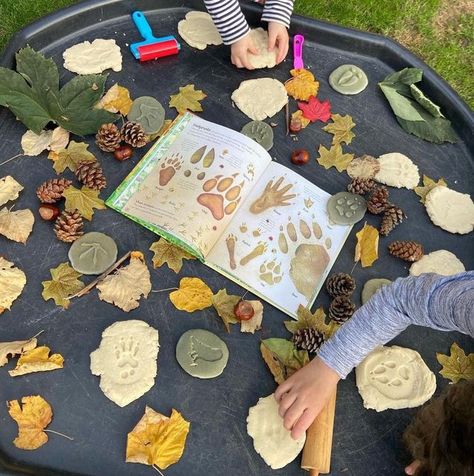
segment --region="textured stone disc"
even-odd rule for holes
[[[266,150],[270,150],[273,146],[273,141],[274,137],[273,128],[268,124],[262,121],[251,121],[242,127],[241,133],[247,136],[252,139],[258,143]]]
[[[358,94],[366,88],[368,84],[368,79],[364,71],[360,68],[351,64],[344,64],[335,69],[329,76],[329,82],[332,88],[338,92],[345,95],[353,95]]]
[[[392,281],[388,279],[384,278],[375,278],[369,280],[365,283],[362,291],[361,298],[362,304],[364,304],[381,288],[391,283]]]
[[[354,224],[360,221],[364,216],[367,209],[367,205],[365,199],[359,195],[354,194],[347,192],[339,192],[330,198],[327,203],[327,210],[329,218],[331,221],[337,224],[344,225]]]
[[[148,135],[154,134],[161,130],[163,126],[165,118],[165,111],[162,105],[154,98],[150,96],[143,96],[134,100],[127,118],[130,121],[136,122],[140,124]]]

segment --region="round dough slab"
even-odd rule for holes
[[[99,74],[110,68],[117,72],[122,71],[122,57],[120,48],[116,43],[114,39],[95,39],[92,43],[87,41],[74,45],[63,52],[64,64],[64,68],[72,72],[83,75],[92,74]]]
[[[178,32],[182,39],[190,46],[203,51],[208,45],[218,45],[222,44],[222,40],[216,27],[213,22],[211,17],[208,13],[197,11],[191,11],[186,14],[185,19],[178,22]]]
[[[249,54],[248,57],[250,63],[253,67],[257,69],[266,68],[273,68],[276,64],[277,52],[275,48],[273,52],[268,50],[268,33],[262,28],[258,28],[250,31],[250,36],[252,40],[254,45],[258,51],[258,55]]]
[[[364,402],[364,408],[373,409],[379,412],[388,409],[397,409],[417,407],[421,405],[431,398],[436,389],[436,379],[421,357],[419,353],[413,350],[397,346],[386,347],[382,346],[376,349],[363,360],[356,369],[356,381],[359,392]]]
[[[263,147],[267,151],[271,149],[273,145],[273,141],[274,137],[273,128],[268,124],[262,121],[251,121],[242,128],[241,133],[252,139]]]
[[[214,378],[221,375],[227,364],[229,352],[225,342],[216,335],[206,330],[200,329],[191,329],[184,333],[180,338],[176,347],[176,359],[183,370],[192,376],[203,379],[207,379]]]
[[[472,232],[474,228],[474,204],[469,194],[463,194],[443,186],[439,186],[432,189],[426,196],[425,205],[428,214],[432,222],[436,225],[449,232],[453,233],[466,234]]]
[[[404,187],[408,189],[412,189],[418,185],[420,179],[419,175],[418,168],[408,157],[400,153],[390,153],[379,156],[378,161],[381,169],[375,174],[375,180],[381,183],[398,188]]]
[[[163,126],[165,118],[165,111],[161,103],[151,96],[143,96],[134,100],[131,108],[127,116],[127,120],[139,123],[143,128],[145,133],[149,135],[154,134],[159,131],[160,131]]]
[[[81,236],[78,240],[74,241],[69,250],[68,257],[73,268],[78,272],[85,275],[97,275],[102,273],[108,269],[116,261],[118,251],[117,246],[114,240],[106,234],[98,232],[91,232]]]
[[[375,278],[369,280],[365,283],[361,294],[361,298],[362,304],[365,304],[378,290],[392,282],[391,280],[384,278]]]
[[[256,406],[250,408],[247,420],[247,433],[253,438],[254,447],[256,451],[272,469],[277,469],[282,468],[294,460],[301,451],[304,445],[306,438],[305,434],[298,440],[291,439],[291,432],[285,429],[283,425],[283,419],[279,416],[278,409],[278,405],[273,394],[263,398],[260,398]]]
[[[452,253],[446,250],[438,250],[425,255],[418,261],[412,264],[408,273],[413,276],[418,276],[424,273],[434,273],[446,276],[453,275],[465,271],[465,268],[462,262]]]
[[[344,225],[354,224],[360,221],[364,216],[367,209],[367,204],[364,198],[359,195],[346,192],[340,192],[330,197],[327,203],[327,212],[330,220],[334,223]]]
[[[360,68],[351,64],[344,64],[335,69],[329,76],[329,83],[334,90],[342,94],[349,95],[353,95],[358,94],[366,88],[368,84],[368,79],[364,71]]]
[[[288,101],[288,96],[284,85],[278,80],[271,78],[261,78],[257,79],[247,80],[241,83],[238,89],[233,92],[231,98],[241,111],[253,120],[258,120],[262,121],[268,117],[272,117],[283,108]]]

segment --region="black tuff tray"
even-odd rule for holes
[[[126,436],[142,415],[146,404],[167,415],[174,406],[192,423],[182,460],[163,472],[167,475],[304,475],[299,459],[281,470],[272,471],[254,450],[251,438],[246,433],[247,409],[276,387],[259,353],[260,338],[289,336],[282,323],[286,316],[266,304],[263,330],[253,336],[241,334],[236,325],[229,336],[211,309],[192,314],[176,311],[165,293],[153,293],[129,314],[99,300],[95,291],[77,301],[66,311],[41,299],[41,281],[49,279],[49,269],[67,260],[67,245],[56,240],[49,224],[36,217],[34,231],[25,246],[0,238],[0,254],[26,271],[28,282],[21,297],[0,318],[0,341],[24,339],[44,330],[39,340],[65,356],[65,369],[11,379],[7,373],[13,362],[0,369],[0,402],[40,393],[53,406],[54,418],[50,428],[74,437],[72,442],[52,434],[48,443],[34,452],[21,451],[11,444],[18,431],[4,404],[0,405],[0,473],[47,475],[150,475],[156,473],[148,466],[124,463]],[[474,195],[473,116],[469,108],[445,82],[408,50],[388,39],[294,15],[290,34],[305,34],[304,60],[321,83],[319,97],[331,101],[334,112],[354,116],[356,137],[346,149],[357,154],[377,155],[398,150],[412,158],[422,172],[435,179],[443,176],[453,189]],[[273,70],[239,71],[230,64],[228,47],[210,47],[201,52],[188,47],[183,41],[180,55],[142,64],[135,61],[125,46],[140,39],[129,16],[137,8],[145,11],[157,37],[177,33],[177,23],[189,9],[203,9],[201,1],[102,1],[84,2],[44,18],[16,34],[4,52],[0,65],[14,67],[14,53],[27,43],[57,61],[63,82],[73,76],[62,67],[62,52],[74,43],[97,38],[115,38],[122,49],[124,63],[122,72],[109,74],[108,86],[117,81],[130,89],[132,96],[153,95],[166,106],[170,95],[189,82],[208,94],[201,117],[238,130],[249,120],[237,109],[232,108],[230,94],[245,79],[269,76],[285,81],[292,65],[291,52],[285,62]],[[401,475],[409,457],[401,443],[401,434],[416,410],[386,411],[380,414],[363,408],[352,374],[339,384],[332,458],[332,475],[357,476]],[[108,400],[99,388],[99,379],[89,372],[89,354],[99,346],[101,332],[114,321],[129,319],[143,319],[160,331],[159,370],[155,386],[141,398],[122,409]],[[408,65],[424,69],[423,91],[439,104],[460,137],[456,145],[434,145],[407,134],[398,125],[376,83],[387,75]],[[433,226],[414,191],[391,189],[391,198],[407,212],[408,219],[380,243],[380,259],[370,268],[355,267],[354,276],[359,284],[355,295],[358,305],[361,288],[367,279],[384,276],[391,279],[407,275],[408,265],[387,255],[386,244],[395,239],[420,240],[428,251],[446,249],[455,253],[469,270],[474,268],[474,234],[454,235]],[[203,326],[225,339],[230,351],[229,363],[222,377],[207,381],[195,380],[183,372],[174,358],[175,343],[186,329]],[[278,123],[272,155],[280,162],[293,167],[289,161],[291,150],[305,146],[313,156],[310,164],[296,170],[327,191],[333,194],[345,188],[349,177],[332,169],[327,171],[314,162],[318,145],[330,145],[331,139],[319,122],[302,131],[297,142],[286,136],[283,111],[271,120]],[[467,351],[474,351],[473,340],[465,336],[412,327],[395,339],[393,343],[417,349],[437,376],[438,392],[449,383],[440,376],[435,352],[447,352],[454,339]],[[158,237],[111,210],[97,212],[87,230],[105,231],[117,239],[120,255],[131,249],[141,249],[151,265],[150,245]],[[45,157],[21,157],[0,168],[0,176],[11,174],[25,186],[15,207],[37,209],[36,186],[55,175],[49,160]],[[186,262],[179,277],[165,267],[151,271],[153,289],[174,287],[181,276],[200,276],[216,291],[225,286],[230,293],[243,293],[241,288],[198,262]],[[368,73],[369,88],[353,98],[336,93],[328,86],[328,74],[342,63],[356,63]],[[3,160],[20,152],[20,138],[25,129],[7,109],[0,109],[0,156]],[[120,163],[97,149],[91,136],[86,138],[105,169],[109,184],[103,196],[110,194],[142,155],[139,151],[129,162]],[[351,272],[356,233],[361,224],[356,225],[332,270]],[[243,8],[251,24],[258,25],[260,7],[245,3]],[[316,302],[327,307],[328,298],[323,291]],[[378,219],[368,215],[367,222],[377,224]]]

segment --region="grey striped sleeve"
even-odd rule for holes
[[[399,278],[392,284],[381,289],[363,306],[355,312],[353,317],[329,340],[321,348],[318,355],[326,364],[337,372],[341,378],[345,378],[355,366],[359,364],[375,347],[387,343],[411,324],[434,328],[443,331],[455,331],[474,336],[474,271],[470,271],[447,277],[434,274],[425,274],[418,277]]]

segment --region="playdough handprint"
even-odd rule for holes
[[[250,212],[254,214],[259,214],[270,208],[290,205],[292,204],[287,202],[297,196],[294,194],[284,195],[292,188],[293,184],[289,184],[279,189],[285,177],[280,177],[273,185],[273,180],[270,180],[266,186],[261,196],[250,205]]]

